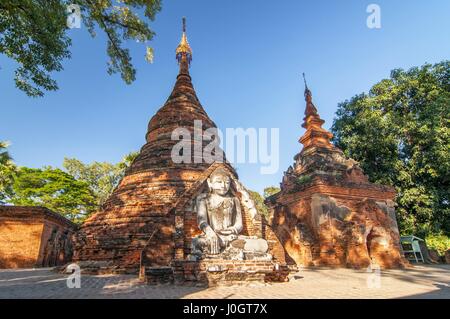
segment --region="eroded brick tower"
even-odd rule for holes
[[[304,147],[294,158],[295,162],[285,173],[281,185],[281,191],[265,200],[273,212],[271,226],[292,261],[299,265],[345,266],[359,268],[375,264],[387,268],[403,266],[404,261],[400,254],[399,236],[394,207],[395,190],[391,187],[370,183],[356,161],[345,158],[342,151],[331,143],[332,134],[322,127],[324,123],[312,101],[312,95],[305,82],[305,95],[306,105],[304,121],[302,125],[306,131],[299,141]]]

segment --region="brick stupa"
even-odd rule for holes
[[[391,187],[370,183],[356,161],[345,158],[342,151],[331,143],[332,133],[321,127],[324,123],[312,101],[312,95],[305,82],[305,95],[306,105],[304,121],[302,125],[306,131],[299,141],[304,147],[294,158],[295,162],[284,174],[280,192],[270,197],[266,201],[272,211],[272,228],[283,245],[291,262],[305,266],[343,266],[360,268],[375,264],[384,268],[401,267],[404,263],[400,252],[399,235],[394,206],[395,190]]]
[[[197,218],[195,210],[195,197],[205,189],[206,179],[218,168],[228,171],[233,181],[234,190],[241,201],[244,225],[243,234],[265,237],[269,244],[270,251],[276,261],[282,265],[284,261],[283,248],[269,228],[263,226],[263,221],[248,193],[238,180],[236,172],[225,160],[211,163],[196,159],[193,150],[191,163],[175,163],[172,159],[172,149],[178,141],[171,138],[173,130],[181,127],[188,130],[194,137],[195,121],[201,121],[203,134],[207,129],[216,128],[215,124],[209,117],[200,103],[192,84],[189,69],[192,57],[192,51],[188,43],[183,22],[183,32],[181,41],[176,50],[176,55],[179,65],[179,71],[174,88],[167,101],[150,120],[145,144],[119,184],[100,211],[92,215],[82,226],[77,235],[74,261],[79,262],[85,269],[97,272],[136,273],[141,270],[141,275],[155,278],[160,281],[172,281],[176,272],[182,280],[195,280],[205,265],[187,261],[191,248],[192,238],[201,233],[197,225]],[[267,274],[274,266],[274,262],[265,262],[263,266]],[[211,142],[203,140],[203,148]],[[193,141],[192,150],[195,148]]]

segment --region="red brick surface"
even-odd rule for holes
[[[51,211],[45,208],[39,207],[9,206],[0,206],[0,268],[19,268],[49,266],[61,265],[70,260],[72,253],[72,245],[71,238],[76,228],[76,226],[58,214]]]

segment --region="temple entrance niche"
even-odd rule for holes
[[[381,227],[372,227],[368,232],[366,239],[366,245],[368,253],[371,259],[371,263],[377,265],[382,265],[386,264],[388,258],[385,256],[389,255],[393,245],[392,244],[393,241],[390,235]]]

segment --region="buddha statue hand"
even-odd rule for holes
[[[227,236],[230,235],[236,235],[236,229],[234,227],[230,227],[219,231],[220,234],[223,235]]]
[[[208,227],[205,229],[205,233],[207,238],[210,245],[210,254],[219,254],[220,252],[220,244],[219,240],[220,240],[218,236],[211,227]]]

